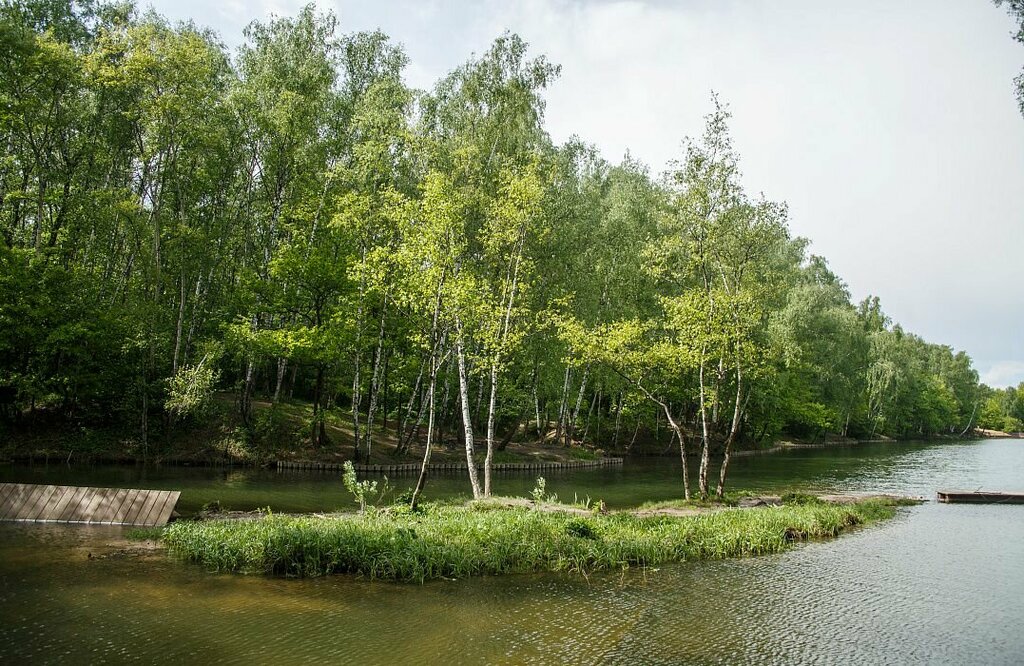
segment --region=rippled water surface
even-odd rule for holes
[[[1024,506],[928,504],[902,510],[897,519],[834,540],[803,545],[781,556],[679,565],[584,578],[560,575],[513,576],[409,585],[365,581],[343,576],[303,580],[213,574],[159,555],[123,557],[121,528],[0,524],[0,663],[39,662],[151,661],[250,663],[781,663],[890,663],[1021,664],[1024,658]],[[893,444],[790,452],[737,460],[732,478],[734,488],[766,490],[794,487],[828,490],[881,490],[930,495],[942,487],[1024,490],[1024,441],[993,440],[962,444]],[[270,505],[279,510],[317,510],[346,505],[337,477],[246,471],[114,468],[0,466],[0,480],[182,488],[185,511],[215,499],[235,509]],[[676,461],[667,460],[548,478],[549,493],[605,499],[612,506],[626,506],[680,495]],[[523,495],[534,485],[531,478],[502,478],[496,491]],[[434,494],[464,493],[462,478],[432,479]]]

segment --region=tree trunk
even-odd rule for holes
[[[702,451],[698,482],[699,493],[702,501],[708,499],[708,472],[710,451],[709,450],[709,430],[704,377],[705,371],[704,350],[702,349],[699,371],[699,385],[700,415],[702,430]]]
[[[585,369],[580,385],[574,408],[569,422],[569,426],[567,430],[566,446],[570,446],[575,437],[575,431],[578,417],[581,407],[584,394],[588,381],[590,370],[589,364]]]
[[[536,426],[538,441],[543,441],[543,428],[542,424],[538,393],[536,383],[533,388],[534,407],[535,411]]]
[[[405,442],[403,452],[407,451],[410,447],[413,441],[417,439],[428,405],[426,393],[426,387],[421,391],[420,400],[420,407],[417,414],[417,419]]]
[[[386,431],[388,426],[389,404],[389,391],[390,383],[389,381],[390,361],[393,351],[389,350],[385,357],[383,372],[383,381],[381,403],[382,401],[382,430]]]
[[[398,432],[398,444],[396,448],[396,456],[404,452],[406,439],[406,431],[408,426],[408,422],[411,417],[413,408],[417,397],[420,393],[420,389],[423,372],[426,362],[422,360],[413,390],[411,391],[405,413]]]
[[[274,394],[273,393],[272,404],[278,404],[282,387],[287,368],[287,359],[279,356],[277,364],[277,371]]]
[[[181,347],[186,298],[185,279],[183,272],[180,279],[180,297],[178,311],[172,365],[172,376],[177,374],[179,363],[179,358]]]
[[[437,431],[434,440],[444,445],[444,437],[446,421],[448,420],[448,408],[451,385],[451,365],[445,367],[444,378],[444,390],[438,414],[435,420]]]
[[[736,437],[738,431],[741,415],[742,375],[741,367],[737,365],[736,375],[737,379],[737,386],[734,407],[734,412],[729,433],[725,442],[724,449],[724,457],[720,471],[719,482],[716,491],[716,498],[720,500],[724,497],[724,490],[728,467],[730,459],[731,447]]]
[[[612,448],[616,449],[620,431],[621,421],[621,416],[623,408],[624,397],[622,392],[620,391],[616,408],[616,414],[615,427]]]
[[[411,509],[416,510],[419,497],[425,485],[427,478],[433,440],[434,422],[435,417],[434,403],[438,365],[436,350],[432,355],[429,382],[427,395],[428,423],[427,438],[419,476],[410,503]]]
[[[251,359],[247,362],[240,404],[240,411],[243,422],[246,426],[251,425],[252,407],[251,403],[252,393],[255,377],[255,364]]]
[[[459,332],[459,336],[456,346],[459,380],[460,397],[468,475],[470,481],[474,499],[479,499],[481,495],[481,489],[474,460],[474,438],[472,416],[470,409],[468,383],[465,360],[464,346],[460,322],[456,319]]]
[[[586,425],[583,433],[581,437],[581,443],[585,444],[591,423],[592,418],[599,396],[599,391],[595,391],[588,411]]]
[[[368,460],[372,452],[372,428],[378,399],[381,371],[383,364],[386,306],[382,303],[378,339],[374,359],[374,365],[371,379],[370,398],[365,428],[366,454]]]
[[[527,410],[516,419],[513,425],[506,434],[496,446],[496,451],[504,451],[518,432],[521,427],[528,426],[529,421],[528,410]]]
[[[323,412],[323,397],[325,382],[325,371],[322,364],[317,364],[316,379],[314,392],[313,411],[313,443],[315,448],[319,449],[324,443],[326,439],[325,422],[325,416]]]
[[[567,365],[566,368],[557,420],[555,438],[556,443],[561,443],[565,417],[565,413],[567,408],[567,400],[571,371],[570,366]]]
[[[498,362],[497,360],[492,364],[490,375],[491,386],[489,402],[487,429],[487,447],[484,466],[484,497],[490,497],[491,493],[491,466],[493,458],[494,446],[494,441],[496,400],[498,381]]]
[[[444,346],[443,335],[439,340],[439,322],[441,310],[443,288],[445,283],[445,272],[443,271],[438,283],[435,298],[430,337],[430,377],[427,400],[427,405],[429,410],[427,439],[419,477],[411,499],[410,506],[412,510],[416,509],[418,500],[426,482],[433,440],[434,422],[434,404],[436,389],[436,382],[441,353]]]
[[[144,462],[148,457],[148,386],[144,385],[142,400],[141,429],[141,434]]]
[[[633,434],[629,443],[626,447],[626,451],[627,455],[631,452],[632,448],[636,441],[641,424],[642,420],[640,415],[638,415],[636,425]]]

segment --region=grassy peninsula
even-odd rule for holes
[[[588,513],[548,506],[494,502],[474,502],[464,505],[425,505],[415,514],[400,506],[354,514],[306,517],[270,515],[253,520],[177,522],[166,529],[162,537],[174,554],[217,571],[307,576],[347,573],[378,579],[421,582],[432,579],[549,571],[580,573],[658,565],[675,562],[761,555],[782,552],[798,541],[836,536],[848,529],[894,516],[896,500],[873,499],[841,504],[802,499],[790,503],[747,509],[694,510],[692,514]]]

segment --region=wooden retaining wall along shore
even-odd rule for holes
[[[170,491],[43,485],[10,483],[0,483],[0,521],[76,523],[81,524],[146,526],[162,526],[169,520],[180,495],[180,491]]]
[[[594,460],[585,460],[561,462],[494,463],[491,468],[495,472],[511,472],[561,471],[598,468],[623,464],[623,458],[601,458]],[[359,473],[403,475],[401,474],[419,474],[421,467],[421,463],[406,463],[404,464],[355,464],[354,468]],[[329,463],[306,461],[277,461],[277,470],[342,471],[345,463]],[[443,463],[432,463],[428,465],[428,472],[455,472],[467,470],[467,462],[445,462]],[[482,463],[477,465],[478,470],[484,468]]]

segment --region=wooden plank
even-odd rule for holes
[[[89,489],[84,487],[70,487],[70,491],[64,495],[57,505],[53,509],[51,514],[54,521],[61,522],[67,522],[68,517],[77,507]]]
[[[166,505],[172,501],[171,498],[175,491],[162,491],[157,502],[153,507],[146,519],[145,525],[150,526],[159,526],[166,523],[166,517],[161,523],[161,517],[165,510]],[[171,516],[169,511],[173,511],[173,504],[167,512],[167,517]]]
[[[995,491],[982,491],[938,491],[937,496],[939,501],[945,503],[989,503],[1020,504],[1024,503],[1024,493],[1014,493]]]
[[[7,499],[0,519],[9,520],[13,520],[33,493],[36,486],[29,484],[16,484],[14,489]]]
[[[89,523],[110,523],[110,516],[116,514],[128,496],[128,488],[103,488],[100,494],[102,499],[90,510],[86,520]]]
[[[180,496],[180,491],[171,491],[164,504],[161,508],[155,519],[150,520],[150,524],[156,526],[164,525],[170,517],[177,503]]]
[[[95,522],[104,523],[109,523],[118,522],[129,507],[134,493],[133,489],[124,488],[118,490],[113,499],[107,507],[102,507],[96,517]]]
[[[104,522],[109,523],[124,523],[127,516],[133,507],[140,491],[137,489],[128,489],[123,501],[116,511],[107,516]]]
[[[70,511],[69,506],[73,501],[78,502],[78,498],[85,493],[85,489],[69,485],[68,490],[50,510],[49,519],[57,523],[61,523],[61,517],[66,511]]]
[[[143,491],[144,495],[142,501],[134,512],[134,515],[129,516],[130,520],[125,520],[127,524],[142,526],[147,525],[146,520],[156,504],[161,501],[163,491],[147,490],[149,491]]]
[[[166,524],[170,518],[177,504],[180,495],[180,491],[167,491],[163,499],[162,503],[155,506],[147,520],[147,524],[153,526],[161,526]]]
[[[71,491],[71,487],[67,486],[56,486],[54,491],[44,506],[42,506],[38,512],[28,517],[28,520],[49,520],[52,514],[53,509],[57,505],[64,495]]]
[[[117,489],[94,488],[90,487],[87,494],[83,498],[71,516],[68,522],[85,523],[92,522],[92,518],[100,509],[101,505],[109,504],[117,492]]]
[[[116,496],[111,503],[110,508],[107,512],[100,516],[100,522],[107,523],[119,522],[130,506],[133,498],[136,491],[132,489],[121,489],[117,495],[121,498],[119,502]]]
[[[2,483],[0,486],[0,510],[3,507],[5,499],[13,492],[15,484],[6,483]]]
[[[162,507],[167,500],[167,490],[153,490],[146,493],[145,503],[136,515],[132,525],[150,525],[150,516],[155,514],[158,507]]]
[[[0,503],[0,520],[15,507],[20,501],[21,494],[23,493],[24,484],[15,484],[5,484],[7,491]]]
[[[41,522],[66,522],[96,524],[161,525],[168,520],[180,496],[178,491],[103,488],[6,483],[0,485],[0,520],[11,520]]]
[[[19,508],[11,517],[14,520],[26,520],[32,515],[38,512],[55,490],[56,487],[51,485],[43,485],[39,486],[31,486],[30,491]]]
[[[10,496],[2,518],[8,520],[13,520],[16,516],[38,487],[31,484],[16,484],[14,491]]]
[[[136,497],[128,510],[124,514],[122,518],[118,522],[128,525],[133,524],[150,495],[154,491],[142,490],[136,490]]]

